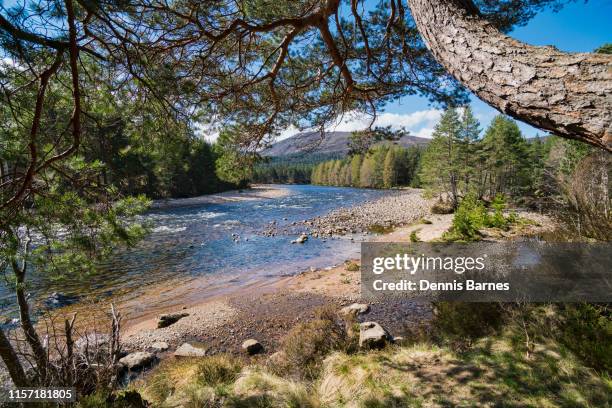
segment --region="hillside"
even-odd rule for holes
[[[320,132],[302,132],[274,144],[269,148],[263,151],[261,155],[273,157],[284,156],[298,154],[345,155],[349,150],[348,145],[351,132],[329,132],[325,133],[322,139]],[[416,145],[424,145],[428,143],[429,139],[412,136],[404,136],[400,140],[391,142],[404,147]]]

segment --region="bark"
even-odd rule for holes
[[[37,366],[36,368],[42,381],[46,380],[47,372],[47,364],[48,362],[47,353],[39,336],[32,322],[25,287],[25,277],[26,269],[25,265],[21,267],[14,262],[12,264],[13,271],[16,277],[16,296],[19,309],[21,327],[25,335],[25,339],[32,351]]]
[[[10,376],[13,382],[16,387],[28,387],[29,385],[27,378],[17,354],[5,333],[4,330],[0,330],[0,356],[6,366]]]
[[[502,112],[520,120],[563,137],[578,140],[612,151],[612,55],[581,53],[563,53],[553,47],[537,47],[522,43],[505,35],[481,17],[471,0],[408,0],[417,27],[434,57],[459,81],[483,100]]]

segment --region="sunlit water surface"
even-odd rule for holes
[[[260,279],[296,274],[310,267],[325,267],[359,255],[359,243],[346,238],[341,239],[310,239],[303,245],[289,243],[302,229],[291,224],[323,214],[339,207],[355,205],[384,195],[385,191],[348,188],[294,185],[282,187],[289,190],[289,194],[279,198],[197,205],[154,210],[141,217],[152,225],[152,232],[137,247],[118,252],[106,263],[100,266],[100,272],[84,279],[72,279],[56,282],[34,274],[30,279],[29,291],[33,299],[41,301],[54,292],[76,297],[98,298],[119,295],[136,297],[154,285],[166,282],[188,285],[192,283],[206,281],[238,286]],[[15,316],[13,296],[4,283],[0,289],[0,298],[4,307],[4,316]],[[280,230],[290,226],[291,233],[268,237],[259,234],[274,220]],[[238,234],[239,240],[235,243],[232,234]]]

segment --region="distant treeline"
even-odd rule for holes
[[[341,155],[334,153],[328,154],[295,154],[279,157],[265,158],[263,162],[259,163],[254,167],[252,175],[252,181],[256,183],[302,184],[310,184],[312,171],[317,164],[332,159],[339,158]]]
[[[329,160],[316,165],[312,171],[311,184],[337,186],[347,186],[369,188],[389,188],[399,186],[405,186],[417,183],[416,176],[422,149],[416,146],[412,146],[407,148],[390,145],[382,145],[371,148],[365,154],[358,154],[342,159]]]

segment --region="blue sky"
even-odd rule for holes
[[[612,43],[612,0],[591,0],[585,3],[581,0],[566,6],[560,11],[556,13],[549,11],[540,13],[525,26],[515,29],[510,35],[519,40],[534,45],[553,45],[562,51],[573,52],[590,52],[605,43]],[[378,123],[382,125],[402,125],[414,135],[429,137],[439,117],[440,112],[429,104],[425,98],[413,96],[404,98],[387,106],[381,114]],[[493,117],[499,113],[477,98],[473,97],[472,107],[481,124],[482,129],[487,127]],[[366,121],[360,118],[347,118],[333,130],[356,130],[364,125]],[[545,132],[519,122],[520,128],[525,136],[531,137]]]

